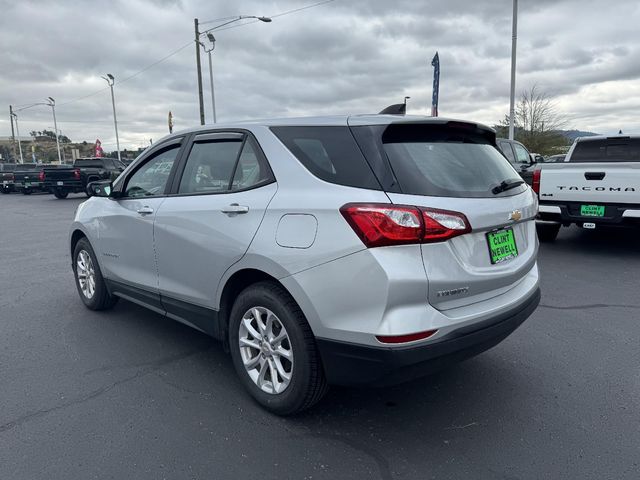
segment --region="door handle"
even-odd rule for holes
[[[606,174],[606,172],[585,172],[584,177],[585,175],[586,180],[603,180]]]
[[[148,206],[144,206],[137,210],[137,213],[143,216],[146,215],[151,214],[154,212],[153,208],[152,208]]]
[[[247,206],[240,205],[236,203],[233,203],[228,206],[223,208],[220,212],[227,214],[241,214],[248,213],[249,211],[249,207]]]

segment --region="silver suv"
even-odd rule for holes
[[[504,339],[533,312],[539,301],[535,216],[537,212],[537,198],[497,149],[494,130],[478,124],[436,118],[381,115],[273,120],[201,127],[168,136],[146,151],[113,182],[95,182],[88,187],[92,197],[78,207],[70,234],[70,249],[78,293],[88,309],[107,309],[122,297],[214,336],[228,348],[242,383],[261,405],[277,414],[290,414],[312,406],[325,394],[328,385],[384,385],[405,381],[482,352]]]

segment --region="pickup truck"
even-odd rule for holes
[[[0,163],[0,191],[4,194],[10,193],[14,191],[14,173],[13,173],[18,165],[14,163]]]
[[[557,236],[561,226],[577,225],[589,229],[594,229],[600,226],[627,226],[640,225],[640,136],[596,136],[577,138],[564,160],[559,163],[550,163],[534,171],[532,188],[539,196],[539,210],[536,225],[540,241],[553,241]]]
[[[28,195],[34,192],[40,192],[45,191],[44,185],[43,166],[42,164],[32,163],[27,163],[23,164],[18,164],[13,172],[14,180],[14,189],[19,192]]]
[[[126,167],[116,159],[102,157],[100,158],[77,158],[72,166],[53,168],[45,168],[44,173],[46,189],[60,199],[66,198],[69,193],[73,193],[86,192],[86,188],[88,184],[94,181],[105,180],[115,180]]]

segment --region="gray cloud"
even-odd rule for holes
[[[361,1],[337,0],[322,6],[275,18],[269,25],[259,22],[216,32],[216,48],[213,55],[218,114],[220,121],[278,116],[374,112],[409,95],[410,112],[428,113],[431,93],[431,56],[439,50],[442,65],[440,113],[495,124],[508,109],[512,1],[433,0]],[[102,139],[107,149],[115,145],[109,92],[101,76],[111,72],[116,78],[116,94],[121,143],[132,148],[165,135],[168,110],[173,111],[177,129],[199,123],[193,39],[193,17],[204,21],[236,15],[273,15],[314,3],[310,0],[214,2],[199,0],[42,1],[0,2],[0,44],[4,45],[0,63],[0,108],[39,102],[49,95],[57,98],[59,128],[76,141]],[[615,10],[602,1],[540,0],[520,3],[517,90],[536,84],[555,96],[564,113],[572,119],[572,127],[608,132],[621,126],[640,132],[636,111],[640,97],[640,42],[636,32],[640,11],[637,1],[618,0]],[[51,109],[39,106],[19,112],[22,132],[52,127]],[[211,117],[206,54],[203,58],[205,111],[208,121]],[[122,81],[184,45],[188,46],[177,54],[129,80]],[[0,135],[9,135],[8,115],[0,115]],[[67,102],[97,92],[83,100]]]

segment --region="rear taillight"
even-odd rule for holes
[[[423,225],[420,212],[416,207],[400,206],[389,204],[347,204],[341,208],[341,213],[356,233],[367,247],[373,247],[417,243],[422,239]]]
[[[74,172],[74,177],[77,181],[78,180],[81,178],[80,174],[80,170],[78,169],[74,169],[73,174]]]
[[[358,236],[368,248],[396,245],[422,243],[440,242],[471,231],[471,227],[465,216],[461,213],[443,210],[390,204],[346,204],[339,210]]]
[[[44,171],[40,171],[38,177],[38,178],[40,182],[44,182],[45,180],[45,173]]]
[[[539,194],[540,190],[541,169],[535,169],[533,173],[532,183],[532,187],[533,191],[537,194]]]

